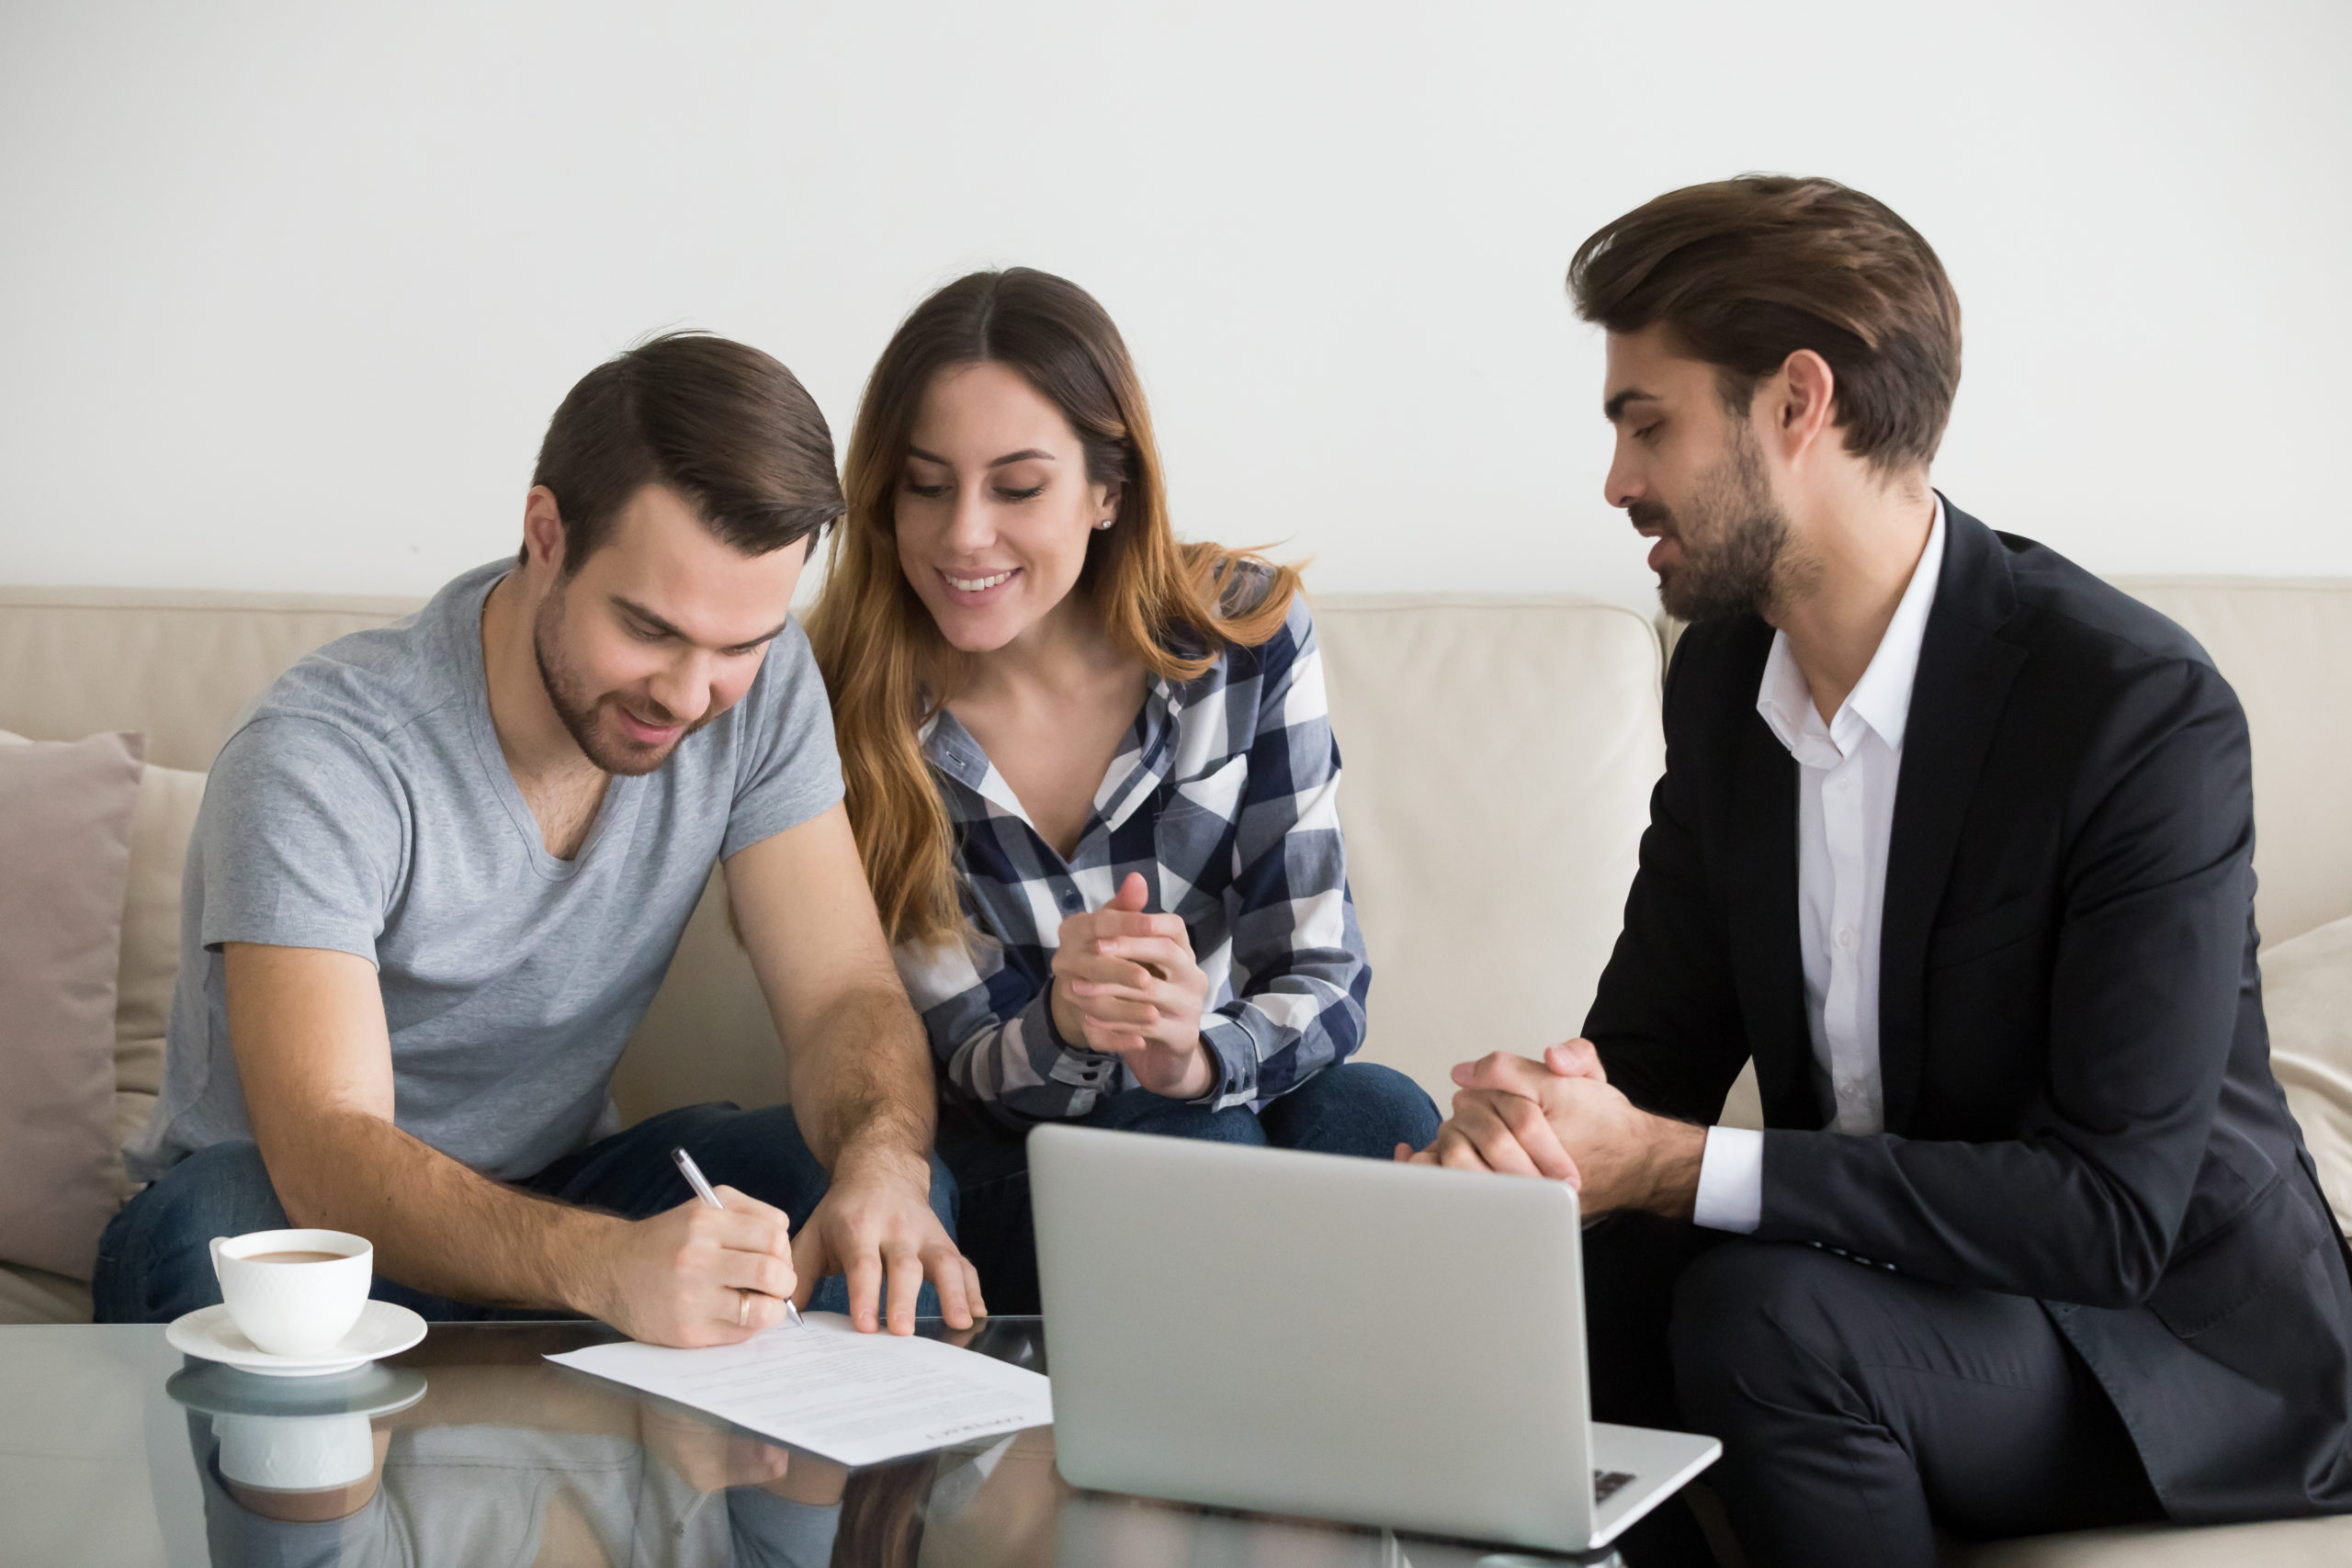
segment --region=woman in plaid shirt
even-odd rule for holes
[[[1141,387],[1116,329],[1093,298],[1064,279],[1019,268],[963,277],[918,306],[888,345],[869,381],[847,456],[848,516],[808,629],[833,700],[850,814],[904,982],[926,1022],[944,1081],[938,1149],[961,1186],[959,1239],[998,1312],[1037,1310],[1023,1134],[1041,1119],[1385,1158],[1399,1142],[1424,1146],[1439,1122],[1430,1098],[1399,1073],[1347,1059],[1362,1042],[1369,973],[1348,886],[1337,800],[1340,761],[1326,712],[1319,650],[1295,571],[1243,553],[1174,539]]]

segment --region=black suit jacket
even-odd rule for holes
[[[2253,790],[2241,705],[2201,649],[2179,627],[2034,542],[1996,533],[1948,504],[1943,564],[1914,684],[1890,842],[1881,952],[1881,1049],[1886,1132],[1866,1137],[1828,1133],[1813,1071],[1797,929],[1797,766],[1755,709],[1772,629],[1754,616],[1690,628],[1665,682],[1666,773],[1657,786],[1622,933],[1586,1025],[1613,1082],[1646,1109],[1712,1122],[1744,1061],[1755,1057],[1766,1116],[1760,1238],[1825,1243],[1937,1282],[2039,1298],[2114,1400],[2172,1517],[2210,1521],[2352,1510],[2352,1276],[2311,1161],[2269,1066],[2252,919]]]

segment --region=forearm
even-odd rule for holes
[[[1046,990],[1031,996],[1008,1016],[1000,1019],[988,1009],[985,988],[970,994],[948,1037],[958,1041],[943,1066],[949,1083],[961,1096],[983,1107],[1001,1122],[1016,1127],[1069,1118],[1091,1109],[1100,1095],[1117,1092],[1121,1065],[1116,1056],[1066,1043],[1065,1029],[1082,1041],[1082,1026],[1051,981]]]
[[[261,1129],[261,1147],[281,1201],[294,1224],[348,1231],[368,1237],[375,1247],[377,1272],[416,1290],[483,1304],[596,1313],[598,1282],[593,1260],[619,1219],[550,1201],[484,1178],[368,1111],[332,1107],[287,1120],[298,1125]]]
[[[2090,1305],[2126,1306],[2143,1299],[2164,1271],[2187,1200],[2187,1183],[2127,1183],[2057,1137],[1974,1144],[1773,1130],[1766,1138],[1761,1238],[1821,1242],[1936,1282]]]
[[[1292,1091],[1319,1073],[1351,1057],[1363,1039],[1370,974],[1360,955],[1333,950],[1283,955],[1272,961],[1272,973],[1254,971],[1250,994],[1212,1011],[1203,1021],[1203,1039],[1220,1065],[1219,1104],[1273,1099]]]
[[[1640,1146],[1632,1168],[1632,1188],[1636,1195],[1632,1206],[1674,1220],[1687,1222],[1693,1220],[1706,1146],[1707,1129],[1685,1122],[1655,1116],[1649,1118],[1648,1135]]]
[[[838,1179],[844,1167],[878,1164],[910,1174],[928,1186],[929,1153],[936,1128],[936,1094],[925,1031],[895,985],[849,990],[819,1015],[793,1050],[791,1082],[796,1119],[811,1152]]]

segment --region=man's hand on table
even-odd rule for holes
[[[1686,1220],[1693,1212],[1706,1130],[1639,1110],[1610,1084],[1591,1043],[1578,1039],[1548,1048],[1542,1063],[1500,1052],[1455,1067],[1453,1111],[1429,1147],[1415,1154],[1399,1145],[1396,1158],[1458,1168],[1540,1177],[1566,1181],[1578,1190],[1584,1213],[1596,1215],[1618,1209],[1639,1209]]]
[[[831,1186],[792,1245],[791,1256],[801,1283],[794,1298],[804,1308],[820,1280],[839,1271],[847,1277],[851,1320],[862,1333],[880,1328],[879,1301],[887,1278],[889,1333],[908,1336],[914,1329],[918,1292],[927,1277],[937,1290],[943,1316],[951,1328],[966,1328],[986,1313],[977,1272],[962,1255],[929,1205],[929,1161],[897,1149],[865,1151],[852,1147],[836,1161]]]
[[[782,1479],[789,1472],[793,1455],[780,1446],[716,1427],[708,1420],[645,1404],[638,1406],[640,1442],[697,1495],[743,1486],[763,1485]]]

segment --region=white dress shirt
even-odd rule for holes
[[[1924,633],[1939,576],[1946,518],[1938,496],[1930,534],[1914,574],[1862,677],[1830,720],[1825,724],[1783,632],[1775,634],[1760,682],[1757,710],[1798,764],[1798,931],[1815,1082],[1831,1114],[1827,1131],[1872,1134],[1883,1129],[1879,1028],[1881,931],[1889,842],[1906,721]],[[1694,1216],[1697,1224],[1750,1234],[1761,1220],[1763,1135],[1755,1130],[1715,1127],[1707,1134]]]

